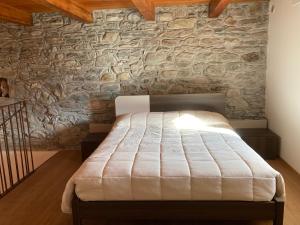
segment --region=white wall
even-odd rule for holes
[[[269,35],[268,57],[267,68],[267,88],[266,95],[267,103],[266,110],[270,128],[279,135],[282,139],[281,157],[300,173],[300,3],[295,5],[296,0],[271,0],[271,5],[275,5],[275,12],[270,14]]]

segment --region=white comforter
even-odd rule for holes
[[[119,117],[109,135],[97,149],[83,164],[67,183],[62,202],[62,210],[67,213],[71,212],[71,201],[75,190],[77,196],[84,201],[133,200],[230,200],[253,201],[270,201],[275,197],[285,199],[284,182],[280,174],[273,169],[234,132],[225,118],[220,114],[203,111],[191,111],[189,112],[143,113],[130,114]]]

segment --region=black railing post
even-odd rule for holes
[[[32,173],[34,172],[34,165],[32,149],[31,143],[30,128],[29,120],[25,101],[16,101],[9,99],[1,99],[0,102],[0,198],[2,197],[10,191]]]

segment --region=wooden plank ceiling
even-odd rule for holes
[[[84,22],[89,23],[93,21],[92,15],[92,11],[97,9],[120,8],[137,8],[146,20],[155,20],[155,7],[186,4],[209,4],[209,17],[218,17],[223,11],[229,3],[234,2],[257,1],[266,1],[264,0],[0,0],[0,20],[3,20],[24,25],[32,25],[32,13],[37,12],[52,12],[59,11]]]

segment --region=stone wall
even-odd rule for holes
[[[57,14],[34,14],[34,27],[23,27],[11,24],[0,23],[0,75],[13,80],[16,97],[28,99],[30,103],[29,108],[32,131],[35,145],[44,144],[63,147],[78,146],[79,141],[86,134],[89,121],[109,123],[114,119],[114,108],[113,99],[119,95],[189,93],[223,92],[227,97],[226,110],[228,118],[264,118],[267,31],[268,23],[268,2],[251,3],[231,4],[218,19],[208,19],[207,5],[201,5],[161,8],[157,9],[156,22],[145,21],[135,9],[101,10],[94,13],[94,24],[83,24]]]

